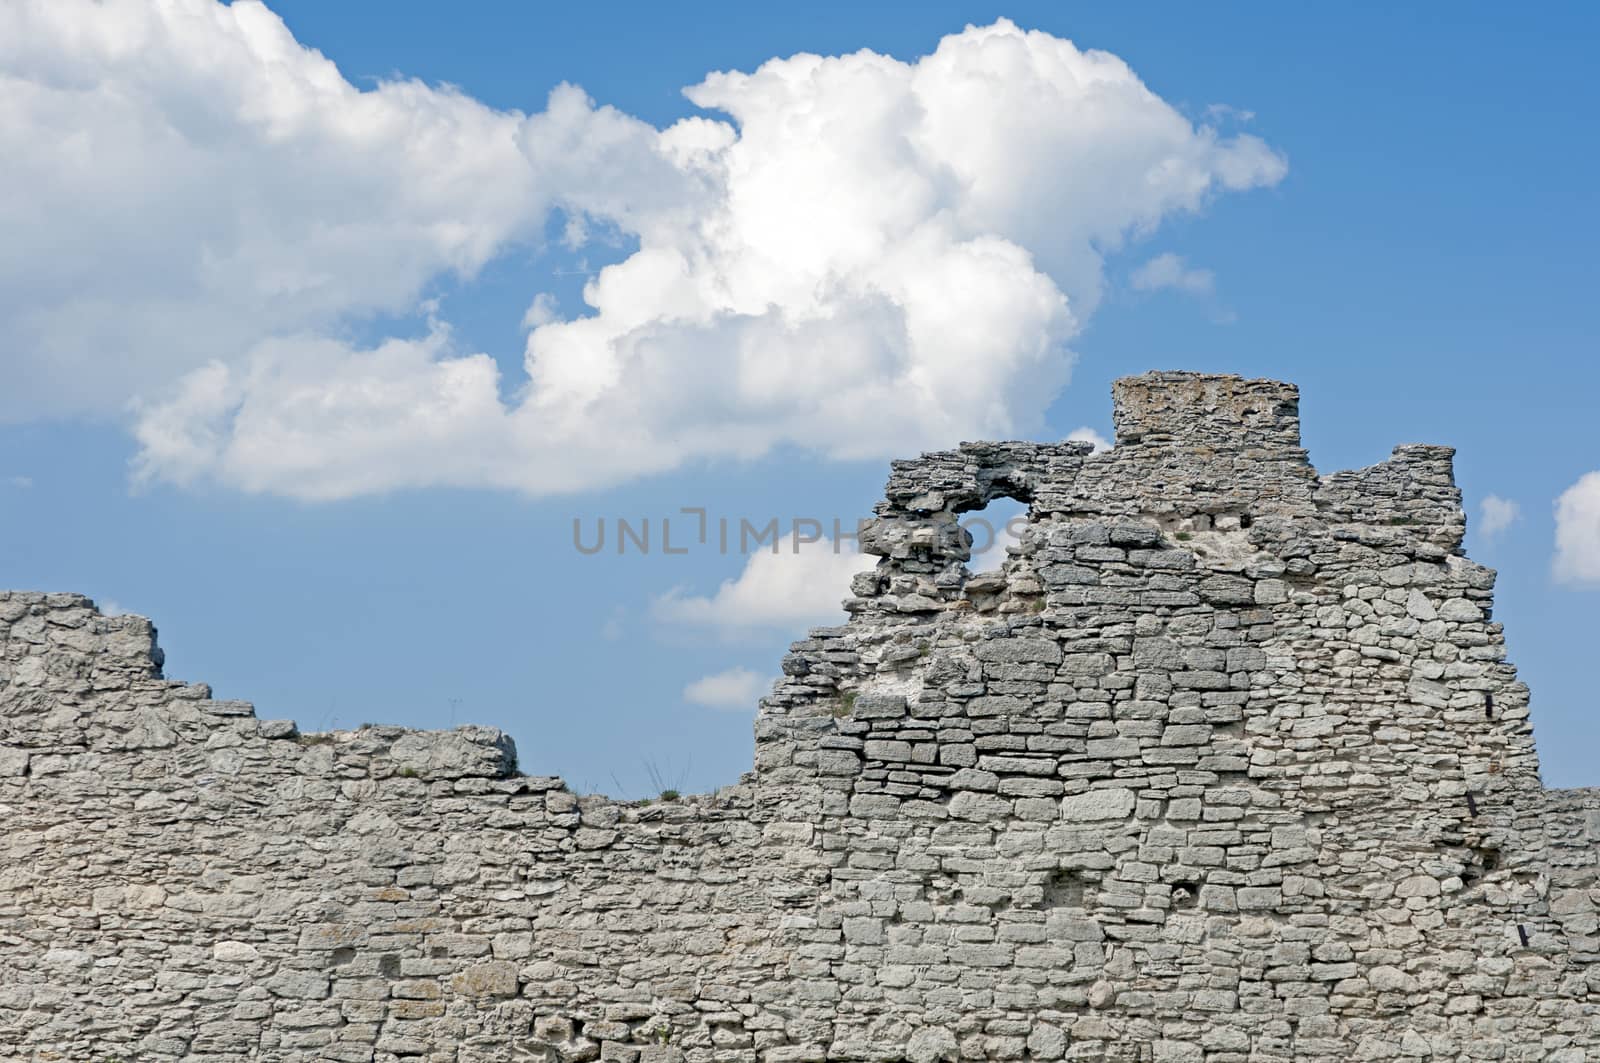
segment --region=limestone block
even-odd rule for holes
[[[435,733],[411,732],[398,739],[390,751],[398,770],[413,772],[425,778],[451,779],[472,776],[500,777],[511,771],[516,762],[515,749],[509,737],[495,727],[467,726],[452,731]]]
[[[519,988],[518,969],[516,964],[508,961],[496,960],[475,965],[464,970],[451,979],[451,989],[458,994],[470,997],[515,997]]]
[[[1126,818],[1132,814],[1136,799],[1133,791],[1125,788],[1104,788],[1062,798],[1061,813],[1063,819],[1070,822],[1088,822]]]
[[[954,1034],[944,1027],[923,1027],[913,1032],[906,1043],[906,1057],[909,1063],[953,1063],[958,1057],[958,1048]]]
[[[219,941],[214,944],[212,951],[213,958],[220,963],[250,963],[260,958],[259,952],[255,946],[247,942],[233,941]]]

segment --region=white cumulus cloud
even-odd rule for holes
[[[491,109],[457,92],[400,80],[358,92],[324,56],[297,43],[277,16],[257,2],[224,5],[207,0],[21,0],[0,6],[0,212],[0,304],[14,379],[0,398],[0,418],[118,410],[128,394],[159,388],[208,360],[242,361],[263,337],[331,328],[355,315],[411,310],[427,282],[443,273],[472,274],[512,237],[534,231],[549,201],[520,144],[527,119]]]
[[[1490,494],[1480,502],[1480,532],[1487,541],[1497,537],[1520,518],[1520,506],[1514,501]]]
[[[771,685],[771,679],[747,668],[738,667],[705,676],[690,683],[684,688],[683,697],[688,702],[712,708],[737,711],[754,709],[758,700]]]
[[[652,604],[652,614],[662,622],[720,631],[731,636],[757,629],[797,632],[806,627],[840,622],[844,619],[843,600],[848,597],[851,577],[874,566],[878,558],[823,538],[814,542],[781,540],[778,552],[762,549],[749,555],[739,577],[723,581],[714,594],[705,597],[685,593],[681,587],[656,598]]]
[[[1277,183],[1286,163],[1261,140],[1193,124],[1155,94],[1117,57],[1003,21],[946,36],[931,54],[909,62],[869,52],[773,59],[752,72],[713,73],[686,93],[705,113],[660,130],[560,85],[536,114],[494,110],[457,91],[397,79],[360,91],[259,2],[22,0],[0,7],[0,138],[1,312],[11,324],[12,385],[0,399],[0,418],[113,411],[135,394],[140,477],[324,499],[426,485],[501,487],[539,494],[596,486],[708,458],[750,458],[787,443],[837,458],[874,457],[967,438],[1027,434],[1070,376],[1072,339],[1100,301],[1104,255],[1220,193]],[[440,277],[470,277],[507,246],[538,241],[550,210],[566,211],[570,243],[598,232],[636,239],[637,250],[590,279],[581,314],[563,318],[546,293],[530,292],[523,372],[503,381],[489,356],[457,348],[445,323],[367,346],[348,342],[351,327],[383,314],[419,314]]]
[[[1556,549],[1553,568],[1556,580],[1570,585],[1600,587],[1600,470],[1585,475],[1560,495],[1555,505],[1556,527]]]
[[[1112,444],[1102,435],[1092,427],[1080,426],[1069,433],[1066,438],[1070,441],[1088,442],[1092,444],[1094,448],[1093,453],[1099,453],[1112,449]]]
[[[1213,271],[1188,266],[1181,256],[1169,252],[1156,255],[1134,271],[1130,277],[1130,283],[1135,290],[1148,291],[1171,289],[1194,295],[1212,295],[1215,289],[1215,277]]]

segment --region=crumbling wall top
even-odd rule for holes
[[[1295,384],[1267,379],[1248,379],[1235,375],[1160,371],[1119,379],[1113,383],[1113,422],[1117,444],[1166,443],[1210,446],[1296,448],[1300,447],[1299,394]]]
[[[556,779],[517,775],[511,742],[491,727],[422,734],[384,725],[317,735],[162,676],[153,626],[139,617],[105,617],[80,596],[0,593],[0,908],[0,1042],[36,1059],[357,1061],[530,1059],[551,1063],[1063,1063],[1066,1059],[1225,1063],[1345,1058],[1574,1063],[1600,1058],[1600,792],[1542,790],[1529,703],[1493,616],[1493,572],[1455,554],[1464,524],[1448,447],[1404,445],[1376,466],[1319,477],[1300,446],[1292,385],[1159,372],[1117,382],[1118,447],[1094,454],[1087,443],[975,442],[899,464],[859,543],[882,561],[853,579],[849,622],[795,642],[756,718],[754,772],[713,796],[631,803],[575,795]],[[973,538],[959,519],[1000,497],[1027,503],[1027,519],[998,568],[970,572]]]

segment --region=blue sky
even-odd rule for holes
[[[1470,515],[1469,554],[1501,571],[1497,611],[1533,700],[1546,781],[1596,785],[1600,722],[1589,664],[1599,607],[1600,467],[1592,262],[1600,218],[1594,194],[1593,8],[1551,4],[1536,17],[1486,5],[1400,12],[1384,6],[1006,5],[700,5],[691,20],[665,7],[276,2],[287,35],[218,18],[196,0],[179,30],[116,6],[92,16],[64,3],[36,9],[26,33],[0,31],[0,74],[43,90],[16,106],[0,187],[24,212],[0,213],[0,318],[10,317],[0,354],[12,399],[0,398],[0,586],[80,591],[157,620],[172,676],[201,682],[303,726],[498,724],[516,737],[524,770],[563,775],[579,788],[641,797],[659,776],[685,790],[731,782],[750,762],[750,710],[740,696],[771,675],[804,614],[756,615],[721,583],[749,574],[740,555],[580,555],[572,522],[660,517],[701,505],[714,515],[853,520],[877,499],[890,457],[1014,418],[1020,434],[1053,439],[1083,427],[1109,437],[1109,380],[1155,367],[1277,376],[1300,384],[1306,443],[1323,472],[1381,461],[1397,442],[1451,443]],[[837,302],[819,343],[767,351],[748,313],[676,340],[670,307],[650,326],[668,372],[558,441],[522,444],[514,418],[530,332],[588,351],[563,328],[590,315],[582,286],[652,242],[686,240],[680,218],[711,216],[753,188],[659,171],[653,133],[692,115],[724,119],[681,93],[716,70],[754,70],[769,59],[870,49],[912,65],[951,35],[1001,18],[1120,58],[1184,129],[1131,133],[1153,104],[1121,102],[1100,134],[1058,128],[1070,153],[1032,156],[1033,140],[984,141],[994,115],[955,113],[949,160],[995,182],[1068,173],[1073,196],[934,206],[965,218],[935,258],[996,234],[1034,257],[993,259],[1015,279],[973,312],[979,326],[1037,315],[1037,327],[965,366],[910,350],[993,401],[970,409],[935,402],[873,432],[833,394],[791,410],[786,391],[856,369],[814,352],[875,363],[879,316],[915,305],[930,276],[852,257],[847,268],[899,293],[885,305]],[[1108,199],[1121,157],[1171,152],[1211,185],[1195,205],[1169,198],[1130,210],[1115,241],[1068,238],[1124,208]],[[784,178],[811,156],[757,143],[752,128],[781,129],[801,107],[853,117],[849,83],[810,97],[719,89],[749,112],[740,165]],[[339,416],[377,381],[405,396],[460,386],[480,403],[436,439],[408,420],[349,433]],[[747,406],[695,378],[694,344],[725,341],[793,375]],[[760,299],[791,290],[784,256],[822,255],[835,271],[860,227],[789,231],[780,205],[755,221],[779,253]],[[210,386],[267,412],[330,410],[291,439],[339,474],[307,479],[298,452],[206,407]],[[868,183],[899,162],[870,130],[850,130],[824,179],[850,199],[856,162]],[[376,118],[323,81],[299,48],[318,49],[356,89],[419,78]],[[577,84],[603,112],[574,108],[566,142],[505,116],[543,114],[558,83]],[[102,126],[81,85],[133,79],[135,112]],[[116,39],[170,49],[171,85],[132,69]],[[100,52],[52,27],[72,16],[104,20]],[[633,276],[601,319],[654,297],[649,272]],[[1039,88],[1003,64],[989,72],[1014,103]],[[1516,518],[1490,535],[1480,509],[1489,496],[1516,504]],[[577,358],[551,387],[599,388]],[[211,104],[196,87],[239,83],[239,102]],[[1557,566],[1557,499],[1567,492],[1563,564]],[[827,563],[750,579],[813,580]],[[1036,359],[1004,362],[1011,348],[1038,341]],[[503,146],[516,128],[535,166]],[[212,358],[232,376],[193,377]],[[1047,377],[1054,400],[1026,408]],[[949,72],[924,64],[928,92]],[[1065,126],[1100,115],[1092,99]],[[1220,149],[1195,137],[1214,122]]]

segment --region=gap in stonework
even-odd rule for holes
[[[971,556],[967,564],[968,569],[973,575],[999,572],[1007,557],[1007,547],[1015,547],[1020,541],[1020,534],[1027,520],[1028,507],[1025,503],[1009,498],[996,498],[981,510],[962,514],[960,521],[962,527],[972,536]]]

